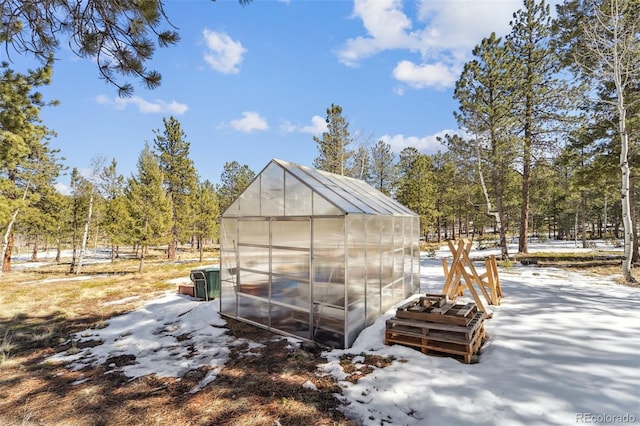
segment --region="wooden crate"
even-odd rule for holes
[[[389,331],[385,331],[385,345],[398,344],[418,349],[423,353],[431,355],[442,356],[451,356],[465,363],[469,364],[477,360],[477,356],[480,349],[486,338],[484,327],[482,325],[469,341],[461,341],[457,339],[441,335],[436,336],[431,334],[422,336],[411,335]]]
[[[473,303],[459,304],[448,301],[443,303],[435,304],[429,299],[421,296],[419,300],[413,301],[398,308],[396,314],[396,318],[408,319],[466,326],[471,322],[478,311],[477,305]]]
[[[401,306],[396,310],[396,317],[386,320],[385,345],[398,344],[421,350],[425,354],[452,356],[466,363],[474,362],[482,345],[486,339],[484,321],[487,317],[485,313],[479,310],[475,303],[456,303],[444,295],[429,294]]]

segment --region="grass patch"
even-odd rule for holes
[[[145,260],[145,273],[137,274],[138,262],[134,259],[123,259],[114,264],[84,264],[80,277],[68,274],[68,265],[48,265],[36,270],[18,270],[4,274],[0,283],[0,425],[43,424],[95,425],[170,424],[178,426],[199,424],[216,425],[318,425],[322,426],[354,425],[338,410],[340,403],[333,395],[341,390],[330,377],[319,377],[316,373],[317,365],[325,361],[317,352],[288,348],[287,342],[264,330],[230,320],[228,333],[263,344],[250,356],[243,355],[241,348],[233,347],[228,363],[215,380],[196,393],[188,393],[208,374],[206,367],[191,371],[179,380],[147,376],[132,380],[118,374],[105,374],[107,366],[97,366],[78,371],[69,370],[60,364],[42,362],[50,355],[61,352],[76,353],[82,348],[72,345],[71,335],[88,329],[105,327],[112,317],[138,308],[146,301],[168,291],[176,291],[178,286],[167,282],[176,278],[187,279],[191,270],[203,266],[194,260],[167,261],[159,256]],[[308,381],[313,382],[318,390],[307,389],[301,385]],[[108,362],[127,363],[131,359],[119,358]]]

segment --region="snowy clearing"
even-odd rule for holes
[[[640,289],[618,285],[611,279],[561,269],[519,265],[499,271],[503,297],[501,306],[492,306],[493,318],[484,321],[488,337],[477,364],[463,364],[451,358],[428,356],[410,348],[384,345],[385,321],[396,313],[392,308],[372,326],[363,331],[351,349],[324,352],[327,362],[319,366],[318,375],[334,375],[342,388],[345,414],[362,425],[467,425],[561,425],[581,423],[602,424],[640,422]],[[190,370],[205,366],[211,373],[191,392],[196,392],[211,382],[224,366],[231,346],[243,343],[225,334],[225,321],[217,313],[217,301],[199,302],[187,296],[169,293],[147,304],[143,308],[109,320],[106,328],[87,330],[75,336],[76,342],[99,340],[102,344],[52,356],[47,362],[69,362],[69,368],[78,370],[87,365],[107,364],[131,378],[152,374],[163,377],[180,377]],[[370,354],[395,357],[391,366],[376,369],[355,383],[348,382],[340,364],[340,357],[345,354]],[[434,258],[422,257],[421,293],[441,291],[444,280],[440,257],[449,255],[442,249]],[[112,359],[135,356],[135,363],[120,366]],[[561,244],[535,247],[538,251],[564,250]],[[313,389],[313,382],[300,383],[301,388]],[[565,244],[564,251],[577,251],[572,244]],[[493,254],[483,250],[476,255]]]

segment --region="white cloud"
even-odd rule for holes
[[[71,188],[68,186],[62,183],[59,183],[54,184],[54,187],[60,194],[65,195],[71,195]]]
[[[316,115],[311,118],[311,124],[303,126],[296,125],[290,122],[286,121],[279,128],[284,132],[288,133],[297,132],[311,134],[315,135],[319,135],[326,131],[327,131],[327,124],[325,118]]]
[[[446,151],[446,146],[442,145],[437,139],[438,137],[442,137],[447,134],[455,135],[458,131],[446,129],[432,135],[422,137],[410,136],[405,136],[401,134],[390,136],[392,135],[382,135],[379,139],[390,145],[393,152],[399,153],[405,148],[410,147],[414,147],[420,152],[426,154],[434,154],[439,151]]]
[[[412,24],[408,17],[402,11],[402,2],[398,0],[354,0],[354,6],[353,17],[361,19],[368,35],[346,40],[346,46],[337,52],[340,62],[350,66],[357,65],[360,60],[376,54],[384,50],[393,49],[415,48],[419,47],[419,40],[410,31]]]
[[[99,95],[95,97],[98,104],[109,105],[117,109],[122,110],[126,108],[130,105],[134,105],[141,113],[156,113],[182,115],[189,109],[187,105],[175,101],[167,102],[160,100],[155,100],[152,102],[145,100],[141,97],[135,96],[128,98],[110,98],[104,95]]]
[[[409,61],[405,60],[397,64],[393,71],[393,75],[397,80],[417,89],[429,87],[439,88],[443,89],[455,85],[458,75],[451,66],[448,66],[439,62],[435,64],[427,64],[417,65]]]
[[[234,129],[242,132],[249,133],[258,130],[267,130],[269,127],[267,121],[256,112],[251,111],[247,111],[242,113],[243,118],[230,121],[230,126]]]
[[[205,29],[203,35],[207,49],[204,55],[204,60],[215,70],[227,74],[235,74],[239,73],[239,65],[243,60],[243,56],[247,51],[240,42],[232,39],[226,33],[213,31]]]
[[[303,126],[298,130],[303,133],[316,134],[321,134],[327,131],[327,126],[326,119],[320,116],[316,115],[311,118],[311,125]]]
[[[399,62],[393,71],[393,76],[407,87],[418,89],[430,87],[437,88],[448,88],[453,86],[465,62],[470,59],[472,49],[493,31],[500,35],[506,34],[509,29],[509,22],[513,12],[522,7],[521,0],[457,0],[437,1],[423,0],[417,4],[415,23],[406,15],[402,0],[354,0],[353,17],[362,20],[366,35],[348,39],[337,53],[340,62],[350,66],[358,65],[362,60],[387,50],[407,50],[407,57]],[[404,87],[394,89],[399,94],[404,93]],[[413,1],[406,4],[413,6]]]

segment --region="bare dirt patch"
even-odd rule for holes
[[[105,365],[74,371],[62,365],[43,362],[49,356],[62,351],[73,351],[71,335],[87,329],[103,327],[107,319],[139,307],[146,299],[154,297],[167,290],[175,290],[175,285],[166,283],[169,279],[188,276],[188,270],[198,264],[167,265],[160,261],[146,265],[148,273],[104,274],[104,269],[112,266],[84,267],[91,280],[64,280],[70,277],[61,270],[6,273],[0,286],[0,425],[118,425],[151,424],[192,425],[320,425],[355,425],[339,411],[340,402],[333,395],[341,391],[331,377],[322,377],[317,374],[317,365],[325,361],[318,350],[291,347],[287,340],[261,329],[230,320],[228,333],[261,344],[247,352],[247,345],[232,348],[230,358],[215,380],[196,392],[190,393],[208,373],[207,368],[194,369],[179,379],[148,376],[132,379],[108,369],[107,364],[123,365],[135,361],[126,356],[108,360]],[[46,284],[36,282],[45,279],[52,280]]]

